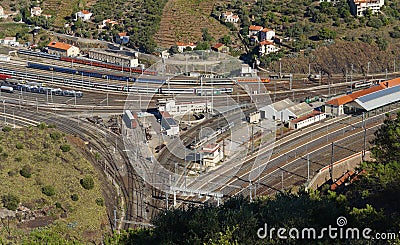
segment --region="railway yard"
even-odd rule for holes
[[[365,82],[365,76],[359,75],[350,78],[335,77],[313,81],[296,74],[287,78],[272,79],[264,77],[251,85],[251,93],[245,92],[246,85],[238,83],[239,79],[216,77],[195,78],[188,76],[162,76],[159,72],[149,69],[133,70],[84,62],[35,55],[29,52],[21,52],[8,62],[0,62],[1,85],[0,100],[0,125],[12,125],[16,127],[33,126],[42,122],[55,125],[62,131],[78,137],[87,144],[87,154],[95,163],[98,170],[104,174],[104,184],[110,224],[115,229],[123,229],[135,226],[149,226],[151,217],[166,208],[205,203],[218,203],[229,197],[241,194],[253,198],[295,188],[308,182],[322,168],[328,166],[334,171],[333,163],[353,154],[368,150],[375,131],[382,124],[386,113],[396,114],[398,103],[377,109],[370,113],[357,113],[330,117],[302,129],[283,130],[283,121],[268,128],[248,122],[247,115],[258,110],[252,103],[274,103],[288,98],[297,104],[318,97],[309,104],[321,104],[339,95],[348,94],[374,84]],[[161,110],[158,102],[162,99],[175,100],[183,105],[198,100],[211,101],[213,110],[193,114],[202,121],[185,126],[177,135],[166,135],[164,126],[159,126],[165,116],[153,119],[158,128],[154,126],[145,128],[146,123],[142,113]],[[196,169],[198,163],[197,154],[203,153],[207,144],[220,146],[223,156],[217,165]],[[122,115],[131,109],[135,117],[131,119],[139,124],[132,129],[127,129]],[[213,139],[207,139],[204,144],[193,147],[196,143],[220,130]],[[151,130],[153,140],[130,142],[134,139],[146,139],[147,130]],[[242,131],[249,135],[239,140],[231,136]],[[151,181],[163,181],[162,188],[155,188]],[[387,74],[378,74],[373,78],[386,80]],[[163,166],[162,170],[154,166],[154,161]],[[188,159],[188,151],[195,159]],[[227,157],[225,151],[231,153]],[[393,77],[398,74],[388,74]]]

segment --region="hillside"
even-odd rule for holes
[[[211,13],[216,2],[227,2],[225,1],[199,0],[169,0],[164,8],[160,25],[160,27],[154,38],[158,45],[159,46],[168,48],[173,45],[178,41],[183,42],[196,42],[200,40],[202,36],[201,28],[207,28],[210,34],[216,39],[217,39],[229,33],[229,29],[214,18],[211,17]]]
[[[99,242],[108,224],[108,220],[100,183],[97,172],[88,160],[83,157],[80,143],[78,138],[64,134],[53,128],[48,128],[43,124],[39,127],[32,127],[20,129],[13,129],[9,127],[3,127],[3,131],[0,131],[0,217],[9,210],[19,210],[15,217],[9,218],[9,223],[5,222],[6,218],[2,218],[0,225],[0,244],[17,244],[28,241],[44,244],[46,240],[51,238],[51,244],[56,244],[58,240],[74,240],[84,242]],[[81,179],[86,179],[87,185],[81,184]]]

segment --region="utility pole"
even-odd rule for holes
[[[307,181],[311,180],[310,179],[310,163],[309,154],[307,154]]]
[[[334,155],[334,142],[332,142],[331,147],[331,157],[330,172],[330,177],[333,183],[333,171]]]
[[[351,64],[351,76],[350,74],[351,84],[353,81],[353,64]]]
[[[291,92],[292,88],[292,74],[290,74],[290,78],[289,89]]]
[[[252,145],[251,150],[252,154],[254,151],[254,125],[252,125],[251,130],[251,141]]]

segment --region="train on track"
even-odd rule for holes
[[[1,91],[5,92],[12,93],[15,91],[21,91],[35,93],[54,95],[60,96],[75,97],[82,97],[83,95],[84,94],[80,91],[70,90],[63,90],[59,88],[55,88],[47,87],[45,83],[34,82],[30,82],[22,80],[14,79],[10,77],[10,78],[0,82],[1,86]],[[0,74],[0,76],[2,75],[4,74]]]
[[[115,64],[86,59],[73,57],[68,57],[55,55],[42,52],[37,52],[29,50],[25,50],[22,49],[18,50],[18,54],[20,54],[39,57],[44,58],[52,59],[74,63],[87,65],[104,68],[121,71],[129,72],[138,74],[151,75],[157,75],[157,71],[152,71],[140,68],[133,68],[120,66]]]

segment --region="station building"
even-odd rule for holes
[[[375,109],[398,102],[400,99],[400,97],[396,97],[397,93],[395,87],[400,86],[400,78],[390,80],[381,82],[378,85],[365,89],[335,98],[325,103],[325,113],[332,116],[340,116],[346,114],[351,114],[355,113],[368,112]]]
[[[69,44],[65,43],[52,41],[47,45],[47,49],[49,54],[53,54],[61,56],[73,56],[71,57],[77,56],[81,53],[80,52],[79,48]]]
[[[120,54],[108,52],[101,50],[91,49],[93,50],[89,50],[88,55],[90,59],[93,59],[98,60],[103,62],[115,64],[124,67],[137,67],[139,66],[139,62],[138,58]]]
[[[212,103],[208,101],[196,101],[184,102],[176,103],[176,101],[172,99],[159,99],[157,102],[157,106],[159,111],[162,112],[168,112],[173,115],[183,115],[187,114],[191,112],[196,113],[201,113],[212,112]]]
[[[168,112],[164,111],[165,112],[161,112],[161,117],[162,115],[161,122],[161,127],[163,131],[166,135],[171,136],[175,135],[179,135],[179,127],[178,123],[174,120]]]
[[[223,152],[220,145],[218,144],[206,144],[202,149],[202,161],[204,166],[207,167],[213,167],[219,162],[223,159]]]

